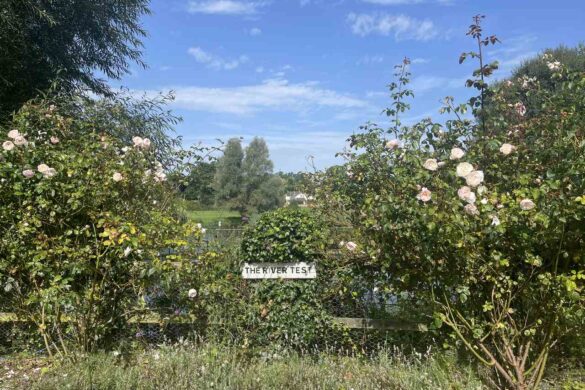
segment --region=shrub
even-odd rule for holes
[[[348,160],[346,177],[324,188],[339,188],[334,200],[351,213],[354,226],[360,226],[370,266],[379,270],[381,280],[387,290],[410,293],[434,306],[436,326],[447,325],[455,338],[482,362],[495,368],[509,386],[519,389],[537,387],[542,377],[550,351],[560,337],[574,332],[584,314],[585,246],[583,231],[585,216],[585,136],[582,125],[585,120],[585,75],[581,72],[571,72],[553,58],[546,56],[559,87],[553,91],[540,88],[537,81],[528,92],[539,97],[540,106],[529,107],[500,90],[487,91],[485,80],[496,65],[485,66],[475,71],[476,78],[467,83],[480,89],[480,96],[472,98],[467,105],[454,105],[452,98],[446,98],[443,111],[455,115],[443,125],[426,119],[412,126],[402,126],[398,116],[408,108],[403,99],[409,96],[407,60],[398,68],[399,82],[391,86],[394,103],[388,111],[395,125],[387,132],[371,124],[349,139],[353,150],[344,155]],[[469,32],[481,47],[495,42],[495,37],[482,38],[478,18]],[[482,100],[489,94],[493,105],[488,118],[483,111]],[[464,116],[470,109],[477,115],[475,121]],[[527,119],[527,112],[538,112],[537,116]]]
[[[263,214],[254,226],[245,232],[241,246],[243,260],[247,262],[299,262],[303,261],[311,262],[323,255],[325,233],[323,228],[311,214],[309,210],[286,208]]]
[[[195,279],[193,262],[200,232],[196,227],[179,223],[175,216],[172,193],[167,186],[165,170],[157,160],[148,139],[135,138],[130,146],[108,135],[96,123],[62,114],[59,108],[47,101],[28,103],[17,113],[7,129],[1,130],[3,148],[0,152],[0,197],[2,201],[0,208],[0,282],[3,306],[15,311],[19,317],[34,323],[43,337],[48,352],[66,353],[71,346],[65,339],[73,339],[76,347],[90,350],[107,345],[117,332],[124,329],[129,319],[140,314],[147,308],[148,292],[151,287],[180,286],[175,301],[188,305],[188,291]]]
[[[251,281],[251,292],[250,303],[255,310],[248,313],[248,320],[255,329],[254,337],[256,344],[307,350],[319,344],[323,344],[325,333],[331,330],[330,319],[320,298],[323,293],[322,284],[316,280],[267,280],[263,281]],[[247,262],[319,262],[323,257],[325,231],[309,210],[285,208],[263,214],[254,226],[246,231],[242,243],[242,259]]]

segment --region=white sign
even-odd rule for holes
[[[299,263],[245,263],[242,269],[242,278],[245,279],[316,279],[316,267],[314,263],[297,262]]]

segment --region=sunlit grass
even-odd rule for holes
[[[185,213],[188,218],[193,221],[199,223],[208,228],[218,228],[220,220],[222,223],[222,227],[230,227],[236,224],[240,223],[241,214],[237,211],[223,209],[215,209],[211,210],[185,210]]]
[[[167,347],[123,357],[110,353],[100,353],[82,359],[77,363],[54,364],[48,368],[34,372],[34,365],[29,365],[29,373],[17,372],[14,377],[21,379],[11,382],[12,388],[53,389],[249,389],[415,389],[484,389],[483,385],[471,366],[463,365],[452,357],[444,356],[414,356],[406,357],[399,353],[383,353],[371,358],[325,355],[310,356],[266,354],[253,358],[244,355],[237,349],[205,346]],[[24,381],[24,375],[28,375],[29,379]]]

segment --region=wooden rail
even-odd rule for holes
[[[333,317],[333,321],[338,324],[345,326],[350,329],[377,330],[395,330],[418,331],[427,331],[426,324],[390,319],[355,318],[353,317]],[[172,318],[170,317],[162,318],[156,314],[147,314],[147,315],[130,318],[128,323],[142,324],[177,323],[195,323],[195,318],[176,317]],[[28,322],[23,319],[19,319],[17,315],[13,313],[0,313],[0,323],[21,322]],[[66,322],[67,318],[62,318]]]

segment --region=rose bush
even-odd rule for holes
[[[455,338],[482,362],[494,367],[506,386],[522,389],[537,387],[552,349],[562,336],[576,332],[583,323],[585,296],[585,117],[585,74],[569,71],[549,57],[542,59],[554,65],[554,77],[558,86],[554,93],[539,88],[537,79],[526,93],[537,96],[529,102],[542,102],[537,106],[528,106],[505,88],[522,80],[511,80],[495,90],[488,90],[484,80],[496,66],[479,68],[468,84],[481,90],[481,95],[466,104],[454,105],[452,98],[447,98],[442,111],[455,116],[442,124],[427,119],[411,126],[401,126],[397,115],[405,109],[408,60],[399,69],[400,84],[393,84],[395,103],[388,112],[396,125],[387,132],[372,123],[364,126],[363,131],[349,138],[351,149],[343,154],[347,161],[347,177],[325,176],[319,187],[325,190],[316,197],[324,202],[323,208],[343,210],[361,231],[363,248],[369,256],[359,259],[365,267],[376,268],[386,291],[412,294],[417,301],[427,301],[433,312],[435,326],[448,325]],[[480,47],[492,42],[491,38],[481,39],[481,29],[476,24],[469,33],[478,39]],[[483,96],[489,96],[491,105],[488,117],[482,110]],[[476,119],[464,115],[471,110]]]
[[[129,319],[141,314],[152,300],[151,290],[180,285],[177,301],[183,300],[186,306],[194,305],[188,289],[197,287],[194,264],[201,231],[196,226],[180,223],[173,207],[173,193],[167,185],[165,169],[156,159],[157,154],[148,138],[136,138],[133,143],[127,143],[107,134],[106,122],[90,121],[60,112],[60,107],[44,100],[30,102],[20,110],[6,128],[0,130],[3,145],[0,156],[0,278],[2,309],[15,312],[20,318],[34,323],[42,335],[48,352],[66,353],[72,346],[90,350],[107,345],[114,335],[126,327]]]

